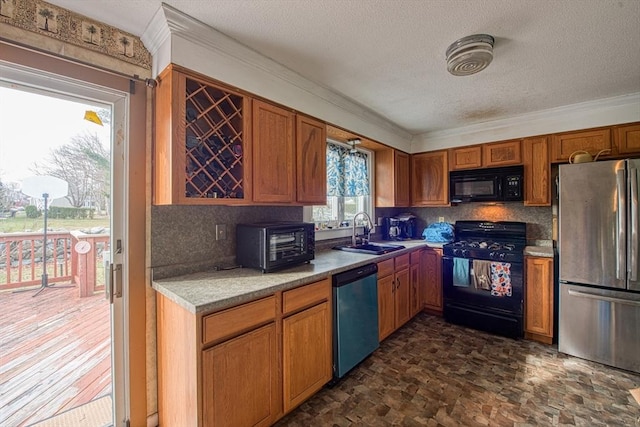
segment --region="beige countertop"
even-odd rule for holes
[[[527,256],[545,257],[552,258],[554,257],[554,248],[551,246],[526,246],[524,250],[524,255]]]
[[[332,250],[318,252],[314,260],[309,263],[271,273],[264,273],[256,269],[241,268],[229,270],[203,272],[152,281],[152,288],[194,314],[216,311],[260,298],[284,290],[321,280],[331,275],[372,263],[382,261],[427,245],[423,240],[399,242],[405,249],[382,255],[371,255]]]

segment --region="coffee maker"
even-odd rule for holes
[[[396,217],[399,223],[400,235],[400,240],[405,240],[416,239],[421,237],[417,235],[417,218],[412,214],[408,213],[404,213],[399,215]]]
[[[400,223],[398,219],[390,217],[384,217],[382,225],[382,240],[400,240]]]
[[[417,235],[417,218],[411,214],[407,213],[399,215],[396,217],[384,217],[382,227],[382,240],[407,240],[420,238]]]

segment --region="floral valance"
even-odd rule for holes
[[[363,152],[353,152],[348,148],[335,144],[327,143],[327,196],[334,196],[350,197],[357,196],[369,196],[369,176],[368,169],[367,154]]]

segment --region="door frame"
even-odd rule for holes
[[[118,329],[121,337],[112,336],[113,341],[120,340],[120,348],[114,349],[114,354],[119,353],[121,357],[114,371],[114,391],[116,386],[115,376],[118,372],[124,376],[118,383],[124,389],[118,396],[125,396],[119,402],[114,398],[114,407],[118,407],[118,418],[114,418],[114,426],[135,425],[147,425],[147,376],[146,313],[146,273],[147,211],[150,204],[150,193],[146,184],[148,179],[147,152],[147,92],[144,82],[127,77],[0,41],[0,61],[4,67],[0,71],[4,80],[10,68],[42,76],[41,87],[55,92],[56,85],[61,85],[72,92],[83,94],[82,88],[89,88],[95,94],[111,97],[114,107],[125,108],[126,121],[114,126],[112,139],[116,147],[121,147],[123,157],[121,177],[123,181],[122,188],[123,207],[120,212],[123,220],[122,231],[123,296],[117,309],[122,320]],[[101,100],[101,96],[85,96],[90,99]]]

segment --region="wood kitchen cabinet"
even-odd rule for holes
[[[525,183],[524,202],[525,206],[551,206],[551,174],[549,156],[549,150],[548,137],[542,136],[540,137],[525,138],[522,143],[523,147],[524,171],[524,185]]]
[[[332,289],[330,280],[326,279],[319,282],[284,292],[283,297],[283,310],[285,317],[283,321],[283,375],[284,413],[288,412],[296,407],[323,387],[332,377]]]
[[[158,360],[158,408],[160,425],[177,426],[268,426],[316,392],[332,378],[332,347],[331,284],[329,278],[314,283],[268,296],[254,301],[213,313],[193,314],[161,294],[157,296]]]
[[[532,257],[526,256],[525,262],[525,338],[534,340],[549,344],[553,342],[553,338],[554,327],[553,322],[554,308],[554,277],[553,258]]]
[[[153,204],[245,204],[251,200],[251,154],[250,133],[251,99],[238,91],[177,66],[171,65],[158,76],[158,85],[156,91],[153,187]]]
[[[441,150],[439,151],[427,152],[411,155],[411,198],[412,206],[449,206],[448,150]]]
[[[497,142],[483,144],[482,147],[483,152],[482,159],[483,167],[498,167],[522,164],[521,139],[514,140]]]
[[[424,291],[423,287],[424,283],[424,277],[422,265],[422,250],[416,250],[410,253],[410,285],[411,289],[410,302],[410,317],[413,317],[423,309],[423,296]]]
[[[376,207],[408,207],[410,204],[410,158],[409,154],[393,149],[386,148],[375,152],[375,173]]]
[[[407,253],[378,263],[378,299],[379,321],[379,340],[381,341],[391,334],[411,318],[411,297],[410,266],[410,255]]]
[[[326,138],[326,127],[325,123],[307,116],[297,113],[296,118],[296,200],[300,203],[307,204],[326,205]]]
[[[442,282],[442,249],[429,248],[421,251],[423,279],[423,296],[422,300],[425,310],[431,314],[442,315],[443,305]]]
[[[581,150],[589,152],[593,157],[599,152],[606,149],[613,150],[611,134],[611,128],[606,128],[596,129],[574,132],[567,132],[553,135],[551,147],[551,162],[568,162],[572,153]],[[607,157],[606,152],[599,157]]]
[[[453,171],[458,170],[478,168],[482,167],[482,145],[474,145],[472,146],[468,146],[449,149],[449,170]]]
[[[254,100],[252,113],[253,121],[253,154],[256,161],[253,162],[253,201],[260,203],[290,203],[295,201],[295,171],[294,167],[295,151],[294,131],[295,117],[294,113],[283,108],[258,100]]]
[[[614,138],[616,153],[620,155],[628,155],[640,153],[640,124],[638,123],[628,125],[618,126],[614,128]]]

